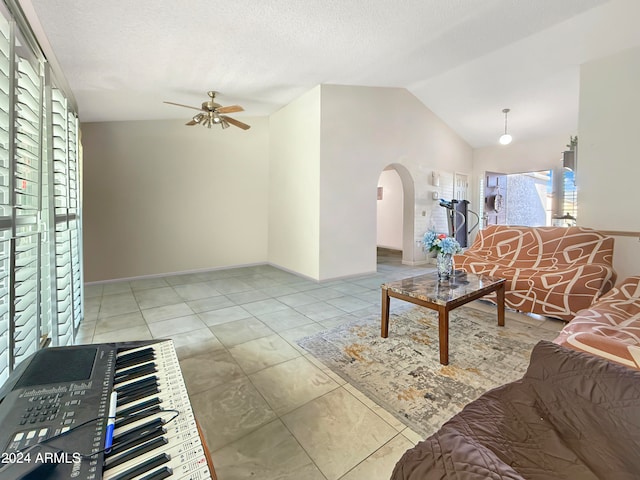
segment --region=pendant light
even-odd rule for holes
[[[507,133],[507,115],[510,111],[509,107],[502,110],[505,116],[505,127],[504,134],[500,136],[499,141],[499,143],[503,145],[507,145],[511,143],[512,139],[511,135]]]

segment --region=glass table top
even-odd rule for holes
[[[485,288],[494,286],[505,281],[503,278],[492,277],[487,275],[478,275],[461,271],[457,271],[449,280],[438,280],[436,272],[432,273],[404,279],[383,284],[381,288],[400,294],[412,297],[421,300],[444,306],[451,301],[462,299],[472,295]]]

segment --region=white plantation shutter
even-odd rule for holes
[[[53,194],[55,218],[55,247],[57,314],[57,336],[55,336],[57,345],[67,345],[72,343],[82,318],[82,295],[79,214],[79,184],[77,130],[77,119],[73,112],[68,111],[66,98],[59,89],[53,88],[51,97],[53,181]]]
[[[12,221],[11,216],[12,214],[10,188],[9,126],[10,93],[11,89],[10,74],[10,27],[8,21],[0,14],[0,384],[4,383],[10,372],[10,366],[14,361],[9,349],[10,326],[10,307],[11,297],[9,293],[10,285],[11,231]]]
[[[41,236],[39,218],[41,207],[41,188],[42,182],[41,167],[43,150],[41,144],[43,121],[43,78],[40,63],[34,57],[26,58],[16,54],[17,75],[15,75],[17,88],[14,110],[14,169],[12,177],[14,197],[13,281],[14,360],[16,364],[37,350],[40,345],[40,246]],[[16,49],[24,53],[20,40],[16,34]]]
[[[4,1],[7,6],[0,4],[0,385],[4,383],[14,368],[30,354],[47,345],[69,345],[73,343],[83,316],[81,234],[80,165],[77,117],[63,91],[55,86],[52,73],[25,22],[13,20],[11,11],[19,12],[13,1]]]

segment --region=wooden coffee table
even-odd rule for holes
[[[382,292],[381,337],[388,338],[390,297],[392,297],[437,311],[439,315],[439,339],[440,361],[441,365],[448,365],[449,311],[496,291],[498,326],[504,326],[505,318],[504,292],[506,279],[464,272],[458,272],[447,281],[439,281],[436,274],[427,274],[387,283],[381,286]]]

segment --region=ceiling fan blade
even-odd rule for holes
[[[169,104],[182,107],[189,108],[201,111],[202,109],[202,108],[185,105],[172,102],[164,101],[163,103]]]
[[[239,112],[244,111],[244,108],[238,105],[231,105],[233,106],[220,107],[216,109],[217,112],[222,114]]]
[[[244,130],[248,130],[251,126],[227,116],[223,116],[221,117],[229,123]]]
[[[192,120],[186,123],[185,125],[192,126],[197,124],[200,122],[196,122],[198,121],[192,119]]]

